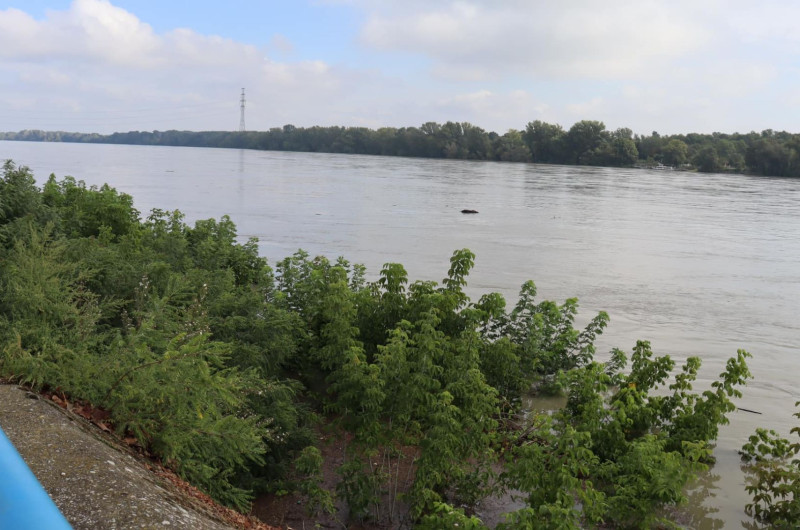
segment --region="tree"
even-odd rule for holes
[[[706,145],[697,152],[693,159],[693,164],[697,167],[699,171],[710,173],[720,171],[721,166],[718,154],[713,145]]]
[[[688,156],[688,147],[686,143],[678,139],[671,139],[662,150],[662,160],[664,164],[675,167],[679,167],[686,163]]]
[[[17,167],[10,159],[3,164],[3,173],[0,179],[0,229],[8,224],[28,216],[34,216],[41,220],[46,213],[42,207],[42,197],[35,185],[33,176],[27,167]],[[0,243],[2,243],[2,232],[0,232]]]
[[[531,161],[531,153],[528,146],[525,144],[522,133],[511,128],[507,133],[502,136],[497,137],[493,149],[495,159],[500,161],[523,162]]]
[[[488,135],[485,130],[466,122],[461,124],[464,132],[464,142],[467,153],[467,158],[475,160],[485,160],[490,158],[492,145]]]
[[[605,131],[605,125],[598,121],[583,120],[574,124],[567,133],[565,140],[569,156],[569,162],[579,165],[584,164],[591,158],[594,150],[600,146],[603,139],[603,134]]]
[[[784,176],[788,174],[790,165],[791,153],[781,142],[771,136],[767,136],[754,142],[746,151],[746,164],[755,172],[762,175]]]
[[[636,139],[637,147],[640,157],[645,160],[652,161],[661,161],[663,144],[665,144],[665,139],[654,130],[650,136],[638,136]]]
[[[565,133],[563,129],[560,125],[547,123],[537,120],[527,124],[523,137],[531,153],[532,158],[534,162],[545,163],[562,163],[564,154],[564,141]]]
[[[629,167],[634,165],[638,159],[638,152],[630,129],[622,128],[604,136],[600,145],[590,154],[586,158],[587,162],[599,165],[605,165],[619,167]]]
[[[743,145],[738,142],[734,142],[726,137],[718,140],[715,144],[720,160],[720,165],[724,168],[731,170],[740,170],[744,168],[745,164],[744,155],[745,149]]]

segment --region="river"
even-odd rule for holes
[[[313,254],[343,257],[366,265],[372,279],[386,261],[404,263],[411,279],[443,279],[453,250],[468,247],[477,255],[468,290],[475,297],[490,290],[503,293],[511,306],[523,281],[533,278],[543,299],[580,298],[580,324],[605,309],[612,322],[598,343],[601,359],[614,345],[629,352],[637,339],[651,340],[655,354],[669,354],[679,361],[694,355],[704,360],[698,387],[704,387],[724,369],[725,361],[741,347],[754,355],[749,364],[754,376],[737,405],[762,414],[739,411],[731,414],[731,425],[722,429],[715,453],[718,462],[703,482],[705,491],[694,496],[690,514],[692,528],[739,527],[746,517],[742,508],[748,500],[736,451],[757,426],[769,426],[787,435],[794,422],[794,403],[800,399],[798,341],[800,306],[800,180],[666,171],[195,148],[15,142],[0,142],[0,156],[30,167],[41,185],[52,172],[59,178],[69,174],[92,185],[107,183],[132,197],[144,217],[153,208],[182,210],[188,221],[230,215],[243,237],[258,237],[260,250],[272,263],[302,248]],[[461,215],[463,208],[479,210],[477,215]]]

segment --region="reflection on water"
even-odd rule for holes
[[[603,309],[611,315],[611,324],[597,343],[601,360],[613,346],[629,350],[638,338],[651,341],[655,355],[669,354],[679,363],[690,356],[700,356],[704,364],[695,389],[705,389],[740,347],[755,355],[749,364],[754,376],[738,405],[764,414],[733,413],[730,425],[720,430],[714,472],[722,478],[708,484],[709,495],[701,505],[720,510],[712,517],[738,528],[747,499],[736,452],[757,426],[769,426],[786,435],[793,424],[793,404],[800,396],[796,380],[800,301],[800,180],[618,169],[210,149],[103,145],[0,142],[0,156],[31,166],[40,183],[50,174],[72,175],[91,184],[107,183],[132,195],[141,212],[155,208],[183,210],[188,221],[230,214],[243,238],[258,236],[260,251],[273,263],[302,247],[314,255],[343,256],[366,265],[374,278],[384,262],[404,263],[411,279],[443,279],[452,250],[468,247],[477,255],[470,279],[469,293],[476,297],[491,290],[502,293],[512,305],[524,280],[535,279],[541,299],[580,298],[579,326]],[[462,208],[478,209],[479,215],[463,216]]]
[[[523,410],[533,413],[550,413],[558,410],[566,406],[567,400],[566,396],[545,396],[528,394],[522,397],[522,406]]]
[[[671,514],[673,520],[686,527],[696,530],[715,530],[724,528],[725,524],[723,520],[717,517],[720,510],[714,504],[717,494],[720,475],[714,473],[712,468],[700,476],[686,491],[687,503],[675,509]]]

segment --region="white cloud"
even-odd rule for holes
[[[160,33],[131,13],[104,0],[74,0],[68,10],[48,11],[43,19],[38,20],[19,10],[9,9],[0,12],[0,75],[8,81],[0,88],[0,117],[6,130],[28,128],[88,130],[110,132],[118,130],[167,128],[222,129],[234,128],[238,123],[238,95],[241,87],[247,87],[249,127],[266,128],[290,122],[309,125],[330,120],[326,115],[326,107],[343,109],[337,118],[347,121],[345,113],[359,93],[358,82],[380,82],[374,77],[365,80],[364,73],[342,67],[333,68],[324,61],[281,62],[270,58],[258,47],[213,35],[204,35],[186,27]],[[287,50],[291,44],[280,37],[276,42]],[[11,114],[14,109],[27,111]]]
[[[45,19],[37,21],[25,13],[14,9],[0,11],[0,55],[9,60],[53,63],[64,60],[105,63],[104,65],[131,68],[171,68],[177,66],[206,66],[251,60],[259,56],[257,48],[219,37],[201,35],[189,29],[179,28],[161,35],[155,33],[152,28],[132,14],[104,0],[75,0],[68,11],[49,11]]]
[[[774,65],[727,59],[716,63],[708,68],[702,82],[708,88],[704,92],[713,93],[716,97],[737,98],[759,93],[770,85],[778,77],[778,71]]]
[[[800,34],[793,28],[800,15],[800,4],[786,0],[675,0],[668,2],[653,0],[566,0],[316,0],[308,10],[325,3],[324,16],[339,3],[353,18],[354,35],[340,34],[341,42],[326,40],[324,50],[314,40],[293,42],[280,33],[264,38],[264,47],[187,28],[156,31],[150,24],[107,0],[74,0],[67,10],[51,10],[38,19],[18,9],[0,10],[0,118],[4,130],[35,128],[107,132],[136,129],[236,129],[239,116],[238,99],[241,86],[247,89],[247,126],[256,130],[291,123],[299,126],[322,125],[413,126],[428,121],[465,121],[500,133],[538,119],[569,126],[579,119],[602,119],[610,129],[627,126],[638,132],[676,132],[796,127]]]
[[[606,105],[606,101],[600,97],[595,97],[588,101],[568,104],[566,107],[567,112],[576,120],[589,119],[594,115],[601,113],[605,114],[603,110]]]
[[[111,64],[131,66],[143,66],[158,60],[159,40],[149,25],[143,23],[126,11],[112,5],[107,0],[75,0],[68,11],[49,11],[46,19],[40,22],[20,11],[13,9],[0,12],[0,53],[6,59],[21,60],[99,59]]]
[[[736,37],[747,43],[771,42],[779,45],[792,44],[796,53],[797,51],[796,45],[800,43],[800,34],[797,29],[797,22],[800,18],[800,6],[797,2],[782,0],[762,0],[758,2],[735,0],[728,5],[723,17],[728,28],[733,31]]]
[[[161,44],[161,52],[170,65],[185,67],[200,67],[204,68],[216,66],[229,67],[245,67],[263,59],[263,55],[256,47],[239,43],[222,37],[201,35],[189,29],[176,29],[164,35]]]
[[[532,94],[524,90],[515,90],[500,92],[493,92],[485,88],[474,92],[462,93],[439,100],[436,105],[436,109],[430,111],[441,113],[440,121],[466,121],[485,129],[495,131],[502,134],[510,128],[521,129],[528,122],[536,119],[549,120],[553,118],[550,106],[538,99]]]
[[[491,78],[498,75],[520,74],[536,78],[608,78],[644,76],[663,65],[665,60],[679,57],[699,49],[706,43],[706,35],[690,16],[692,3],[682,1],[670,2],[608,0],[602,3],[586,0],[574,0],[570,2],[522,1],[501,2],[467,1],[408,3],[383,2],[373,9],[362,33],[363,42],[377,49],[407,51],[425,55],[434,61],[434,71],[459,79]]]

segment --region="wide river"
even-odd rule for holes
[[[704,387],[724,369],[726,359],[742,348],[754,354],[749,365],[754,376],[737,405],[762,414],[738,411],[731,415],[731,425],[722,429],[716,451],[717,463],[693,499],[687,523],[692,528],[738,528],[747,519],[742,508],[748,500],[737,451],[757,426],[769,426],[787,435],[794,422],[794,403],[800,399],[798,343],[800,325],[800,180],[683,172],[214,149],[46,143],[0,142],[0,156],[30,167],[41,185],[51,172],[60,178],[69,174],[94,186],[106,183],[132,196],[143,217],[153,208],[182,210],[188,221],[230,215],[243,237],[258,237],[261,252],[273,263],[301,248],[314,253],[365,264],[372,279],[386,261],[404,263],[411,279],[443,279],[453,250],[467,247],[478,255],[470,279],[470,295],[500,291],[512,305],[522,282],[535,280],[542,299],[580,298],[582,324],[603,309],[611,315],[611,324],[599,342],[602,359],[614,345],[629,351],[637,339],[650,340],[656,353],[671,355],[678,360],[697,355],[704,361],[699,387]],[[462,208],[478,209],[478,215],[461,215]]]

